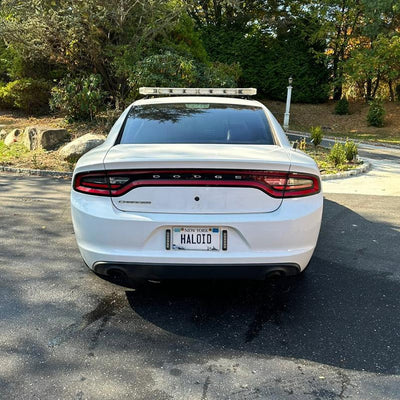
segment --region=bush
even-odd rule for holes
[[[96,126],[98,126],[100,131],[101,130],[105,132],[109,132],[112,127],[121,114],[121,110],[118,106],[114,106],[116,107],[108,108],[100,113],[96,115]]]
[[[316,147],[321,144],[323,137],[323,132],[321,127],[319,126],[315,126],[317,127],[311,127],[310,132],[311,130],[311,140],[315,147]]]
[[[329,160],[333,162],[335,166],[338,166],[344,164],[346,160],[346,152],[345,147],[342,143],[336,142],[332,148],[329,154]]]
[[[357,155],[358,154],[358,150],[357,146],[354,142],[347,139],[344,146],[346,154],[346,158],[349,162],[353,160]]]
[[[4,82],[0,82],[0,108],[3,109],[10,109],[14,108],[14,102],[9,91],[5,88],[8,86]]]
[[[73,78],[68,76],[61,80],[58,86],[54,87],[51,92],[52,96],[50,106],[52,110],[59,110],[65,113],[67,121],[92,120],[104,107],[105,93],[101,88],[102,80],[100,75],[91,74],[87,76]]]
[[[162,54],[154,55],[147,57],[136,64],[130,77],[129,82],[135,96],[139,87],[144,86],[174,87],[235,87],[241,72],[239,65],[235,63],[231,65],[217,62],[208,64],[200,62],[173,52],[168,51]]]
[[[193,60],[183,56],[168,51],[163,54],[153,55],[145,58],[137,63],[134,68],[133,73],[130,78],[130,83],[131,87],[138,88],[141,86],[177,87],[192,86],[198,79],[198,71]]]
[[[367,118],[368,125],[378,127],[382,127],[384,124],[385,110],[383,104],[381,100],[375,100],[371,102],[370,101],[370,106]]]
[[[348,100],[344,97],[343,97],[336,103],[335,108],[335,114],[340,115],[345,115],[349,114],[349,104]]]
[[[26,112],[34,114],[47,111],[49,106],[50,90],[50,86],[48,82],[44,80],[35,80],[31,78],[22,78],[24,79],[15,80],[0,88],[0,106],[6,108],[13,108],[22,110]]]
[[[240,77],[242,71],[238,63],[234,63],[230,65],[223,63],[218,62],[214,62],[209,65],[205,65],[203,72],[200,76],[200,82],[199,86],[216,87],[235,87]]]

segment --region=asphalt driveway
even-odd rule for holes
[[[69,183],[63,180],[0,174],[0,399],[17,399],[209,399],[400,399],[400,198],[389,191],[377,195],[361,190],[360,178],[350,178],[344,181],[350,188],[340,190],[331,182],[324,184],[326,196],[322,231],[316,252],[305,278],[298,282],[287,280],[275,283],[235,282],[195,282],[155,284],[129,289],[101,280],[84,267],[75,243],[70,217],[68,197]]]

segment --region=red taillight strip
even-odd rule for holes
[[[126,193],[131,190],[139,187],[164,186],[199,186],[208,187],[212,186],[219,187],[247,187],[259,189],[273,197],[282,197],[282,191],[278,191],[267,185],[260,182],[244,181],[215,181],[207,180],[197,181],[193,180],[189,181],[185,180],[142,180],[131,182],[129,184],[118,190],[111,190],[112,196],[120,196]]]
[[[81,173],[75,176],[73,188],[77,191],[89,194],[115,197],[124,195],[129,191],[139,187],[160,186],[204,186],[227,187],[243,187],[256,188],[273,197],[277,198],[288,197],[301,197],[315,194],[320,192],[320,181],[317,176],[302,173],[275,171],[245,170],[194,170],[184,169],[176,170],[164,169],[162,170],[114,170],[110,171]],[[216,176],[220,175],[220,179],[197,179],[193,178],[187,179],[166,178],[162,179],[146,179],[142,176],[147,174],[156,175],[172,175],[191,174],[195,175],[200,174],[203,176],[209,174]],[[130,180],[125,184],[115,184],[109,185],[108,177],[117,176],[130,177]],[[104,184],[92,182],[82,182],[83,178],[97,177],[106,177],[108,184]],[[292,185],[288,185],[288,179],[311,181],[309,186],[302,183]],[[239,180],[223,179],[224,174],[226,178],[233,175],[241,175]],[[135,177],[140,179],[133,180]]]
[[[90,187],[80,186],[74,188],[76,191],[85,193],[90,194],[97,195],[110,196],[110,191],[107,189],[89,188]]]

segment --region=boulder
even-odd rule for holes
[[[98,146],[104,142],[106,138],[104,136],[92,134],[89,133],[74,140],[61,148],[60,153],[61,157],[65,160],[70,162],[74,162],[78,160],[81,156],[90,150]]]
[[[39,140],[38,142],[40,147],[46,150],[53,150],[59,147],[64,143],[70,139],[70,133],[65,129],[60,129],[53,128],[49,129],[44,129],[40,131]]]
[[[27,127],[24,132],[23,132],[21,141],[28,150],[34,150],[38,149],[39,145],[39,137],[38,129],[34,127]]]
[[[7,135],[7,131],[5,129],[1,129],[3,130],[0,130],[0,140],[4,140]]]
[[[8,133],[4,140],[4,143],[8,146],[9,146],[13,143],[18,141],[22,132],[23,131],[19,129],[15,129]]]
[[[27,127],[23,133],[21,141],[25,146],[29,150],[45,149],[46,150],[53,150],[59,147],[69,139],[70,135],[68,131],[64,129],[50,128]]]

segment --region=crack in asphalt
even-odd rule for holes
[[[201,400],[207,400],[207,395],[208,389],[211,383],[210,375],[209,377],[208,375],[203,385],[203,390]]]
[[[339,398],[341,399],[345,399],[345,398],[344,394],[351,382],[349,377],[342,371],[337,371],[337,373],[340,379],[341,383],[341,390],[339,394]]]

